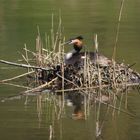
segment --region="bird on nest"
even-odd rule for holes
[[[67,44],[71,45],[71,44],[73,45],[73,49],[70,52],[66,53],[65,58],[65,64],[71,64],[73,65],[78,64],[82,65],[84,64],[84,60],[86,57],[88,55],[92,64],[98,64],[102,66],[108,66],[111,62],[111,60],[106,57],[105,56],[100,54],[97,52],[81,52],[82,48],[84,48],[85,47],[83,43],[83,39],[85,39],[81,36],[78,36],[76,37],[72,39],[71,39],[63,44],[63,45],[67,45]],[[97,56],[98,54],[98,58]]]

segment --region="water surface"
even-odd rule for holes
[[[103,0],[68,0],[70,1],[62,0],[0,0],[0,59],[15,61],[22,56],[20,54],[25,43],[29,49],[33,50],[35,47],[35,39],[37,35],[37,26],[39,26],[42,39],[46,33],[50,34],[52,12],[54,15],[54,28],[57,29],[59,13],[61,13],[62,21],[64,29],[64,34],[67,39],[79,35],[83,35],[85,39],[84,40],[88,50],[93,50],[93,37],[96,32],[98,34],[99,48],[100,52],[111,58],[116,35],[117,23],[121,0],[111,0],[107,1]],[[19,100],[12,100],[0,103],[0,139],[5,140],[47,140],[49,136],[49,129],[50,121],[45,113],[40,123],[36,106],[36,97],[29,99],[29,104],[25,105],[25,97]],[[118,42],[116,60],[122,62],[131,64],[136,63],[136,64],[133,68],[140,72],[140,58],[139,54],[140,50],[139,46],[140,42],[140,21],[139,14],[140,0],[127,0],[124,4]],[[122,114],[113,119],[111,117],[107,119],[103,131],[103,139],[112,140],[138,140],[140,137],[140,101],[139,103],[140,96],[135,90],[129,93],[129,99],[128,103],[130,112],[136,114],[134,118],[124,114]],[[56,122],[56,140],[76,140],[95,139],[95,126],[94,113],[92,112],[88,121],[81,120],[79,121],[72,120],[70,116],[72,112],[73,108],[68,108],[68,116],[62,119],[61,122]],[[2,79],[14,76],[23,72],[23,69],[15,68],[0,64],[0,79]],[[23,89],[4,85],[0,85],[0,98],[6,97],[20,93]],[[67,51],[71,49],[67,47]],[[47,108],[44,108],[44,113]]]

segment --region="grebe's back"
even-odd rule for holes
[[[68,65],[66,64],[76,65],[80,65],[80,66],[84,65],[84,58],[85,60],[87,56],[90,60],[91,64],[98,64],[102,66],[108,66],[111,62],[112,61],[103,55],[99,54],[98,54],[95,52],[81,52],[79,53],[75,53],[71,58],[67,59],[65,59],[65,64]]]

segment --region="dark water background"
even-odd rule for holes
[[[47,31],[49,35],[51,26],[51,17],[53,12],[54,18],[55,28],[57,28],[60,10],[61,12],[63,26],[66,39],[79,35],[83,35],[88,50],[92,50],[93,40],[93,36],[96,32],[98,34],[99,48],[100,52],[111,58],[116,35],[117,23],[121,0],[107,0],[109,1],[101,0],[55,0],[0,0],[0,59],[15,61],[21,57],[20,52],[26,43],[29,49],[33,50],[35,46],[35,39],[37,35],[37,26],[39,26],[42,39]],[[5,103],[0,102],[0,140],[49,140],[48,129],[49,121],[45,115],[44,116],[40,124],[37,116],[36,103],[36,97],[33,97],[28,105],[24,105],[25,101],[25,97],[19,100],[14,100],[3,102]],[[131,64],[136,63],[136,65],[132,68],[140,72],[140,19],[139,14],[140,0],[125,0],[121,22],[118,45],[116,57],[118,61],[122,61],[127,64]],[[112,119],[111,117],[106,120],[103,132],[103,140],[140,140],[140,95],[135,91],[130,91],[128,103],[130,112],[136,114],[136,116],[132,117],[122,114]],[[95,129],[94,114],[92,114],[88,121],[77,121],[73,120],[69,117],[66,117],[59,122],[56,128],[56,140],[89,140],[94,139]],[[0,79],[8,78],[23,72],[22,69],[7,66],[0,64]],[[4,85],[0,85],[0,98],[6,97],[20,93],[24,89]],[[71,112],[71,107],[67,112]]]

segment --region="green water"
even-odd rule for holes
[[[35,39],[37,35],[37,26],[39,26],[42,39],[46,33],[50,34],[51,22],[51,15],[54,14],[55,29],[58,22],[59,13],[61,13],[64,32],[66,39],[80,35],[84,35],[84,41],[87,47],[86,50],[91,50],[93,45],[93,37],[96,32],[98,35],[99,47],[99,51],[105,55],[111,58],[116,35],[117,24],[121,0],[68,0],[70,1],[62,0],[0,0],[0,59],[15,61],[22,56],[20,54],[25,43],[29,49],[33,50],[35,46]],[[46,115],[44,114],[41,122],[39,121],[36,106],[36,96],[32,99],[29,99],[29,104],[25,105],[25,98],[12,100],[4,102],[0,102],[0,140],[49,140],[49,125],[50,123]],[[136,63],[136,64],[133,68],[140,72],[140,45],[140,21],[139,14],[140,0],[126,0],[123,9],[118,42],[116,60],[131,64]],[[107,119],[103,131],[103,140],[140,140],[140,97],[136,91],[130,92],[128,103],[130,112],[136,114],[136,116],[132,117],[122,114],[113,119],[111,118]],[[62,118],[61,122],[56,122],[56,140],[87,140],[95,139],[94,114],[92,114],[87,122],[82,120],[78,121],[73,120],[69,117]],[[23,70],[21,69],[10,67],[0,64],[0,79],[8,78],[23,72]],[[4,85],[0,85],[0,98],[6,97],[20,93],[24,89]],[[69,115],[72,109],[70,107]],[[68,51],[71,48],[67,48]]]

